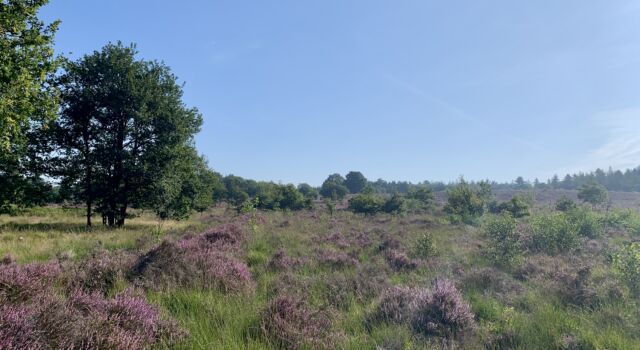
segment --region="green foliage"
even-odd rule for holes
[[[636,235],[640,234],[640,215],[637,211],[630,209],[614,209],[609,211],[608,210],[603,220],[603,221],[606,226],[622,230],[630,231],[631,233]]]
[[[434,196],[431,188],[427,187],[420,187],[410,191],[407,195],[408,199],[417,201],[422,209],[427,210],[431,209],[435,206]]]
[[[43,0],[14,0],[0,2],[0,213],[10,213],[18,209],[43,204],[49,200],[51,187],[41,179],[42,172],[40,154],[46,143],[39,142],[39,134],[44,125],[54,118],[58,103],[58,93],[54,86],[48,83],[62,60],[55,57],[53,51],[53,40],[59,21],[46,25],[38,19],[37,12],[49,1]]]
[[[384,203],[381,198],[375,195],[369,194],[359,194],[349,199],[348,208],[355,213],[359,213],[367,215],[373,215],[380,211]]]
[[[594,182],[590,182],[585,184],[580,187],[578,194],[578,198],[584,202],[595,206],[603,204],[608,200],[608,194],[606,190],[603,186],[598,184]]]
[[[590,238],[594,238],[601,237],[604,233],[604,223],[602,218],[598,214],[587,208],[581,207],[576,207],[566,212],[567,217],[571,223],[577,227],[578,233],[579,235]]]
[[[555,209],[558,211],[565,212],[572,210],[577,207],[577,204],[571,199],[565,196],[562,197],[556,201],[555,205]]]
[[[553,255],[570,251],[576,248],[580,242],[578,232],[577,226],[569,220],[567,216],[563,213],[553,213],[549,214],[543,214],[532,217],[530,221],[532,230],[531,243],[532,250],[541,251]]]
[[[155,191],[151,194],[153,197],[149,202],[153,204],[154,209],[158,217],[162,219],[169,219],[182,220],[188,218],[193,210],[201,212],[211,207],[214,201],[212,194],[216,185],[217,179],[215,175],[208,167],[205,160],[191,147],[185,147],[182,152],[182,156],[175,158],[170,171],[165,174],[155,186]]]
[[[425,232],[419,236],[416,242],[415,249],[415,253],[416,257],[425,259],[434,256],[436,253],[436,249],[432,233],[430,232]]]
[[[333,200],[341,200],[349,193],[349,189],[345,185],[345,179],[339,174],[332,174],[324,181],[320,189],[320,193],[323,197],[332,199]]]
[[[401,214],[404,210],[404,198],[398,194],[394,194],[384,202],[380,209],[383,213],[397,214]]]
[[[359,193],[364,189],[368,182],[362,173],[358,171],[350,171],[346,176],[344,183],[344,185],[348,188],[349,192],[354,194]]]
[[[509,201],[499,203],[495,201],[489,202],[488,208],[491,213],[498,214],[505,212],[508,212],[512,217],[517,218],[525,217],[530,215],[529,204],[526,199],[521,196],[516,195],[512,197]]]
[[[483,215],[484,211],[485,199],[490,194],[485,186],[478,188],[474,188],[463,179],[461,179],[459,183],[447,191],[447,202],[444,208],[444,210],[450,217],[453,222],[458,222],[471,223],[476,219]]]
[[[37,16],[39,9],[46,4],[48,0],[13,0],[0,2],[0,156],[0,163],[5,156],[15,156],[17,151],[22,151],[26,137],[26,133],[30,128],[32,122],[52,119],[56,111],[57,104],[56,91],[47,81],[53,74],[61,62],[54,57],[53,46],[54,35],[58,27],[59,21],[46,26]]]
[[[613,257],[613,266],[617,274],[628,287],[636,297],[640,297],[640,243],[634,242],[625,246],[617,253]]]
[[[289,184],[290,185],[278,185],[277,188],[278,207],[281,209],[292,210],[300,210],[308,207],[309,203],[305,199],[304,195],[293,185]]]
[[[86,202],[88,225],[94,203],[103,217],[103,222],[110,226],[124,226],[127,208],[131,206],[146,208],[174,207],[174,211],[159,210],[167,214],[183,216],[187,205],[192,199],[179,196],[184,191],[191,191],[183,186],[181,170],[189,167],[180,158],[193,153],[193,136],[200,128],[202,118],[196,109],[186,107],[182,101],[182,88],[168,67],[156,61],[137,60],[135,45],[128,46],[119,43],[107,45],[98,51],[67,64],[65,72],[59,79],[63,104],[59,120],[53,127],[57,148],[53,154],[57,166],[56,173],[68,187],[77,187],[82,200]],[[186,156],[192,161],[198,157]]]
[[[396,194],[385,200],[379,196],[371,193],[362,193],[355,196],[350,199],[348,208],[355,213],[361,213],[367,215],[373,215],[379,212],[382,212],[392,214],[398,214],[404,212],[404,199],[401,195]]]
[[[335,203],[328,198],[325,198],[324,201],[327,211],[332,217],[335,211]]]
[[[489,238],[490,242],[488,249],[488,255],[490,259],[499,264],[506,265],[510,265],[518,261],[522,255],[522,251],[520,235],[517,229],[517,220],[507,211],[501,212],[501,214],[487,217],[483,224],[482,231]]]
[[[317,189],[305,183],[302,183],[298,185],[298,191],[303,194],[304,197],[311,200],[315,200],[319,195],[319,193]]]

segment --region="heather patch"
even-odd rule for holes
[[[328,315],[321,311],[313,310],[303,298],[284,295],[281,295],[272,300],[261,313],[260,322],[261,328],[266,338],[284,348],[289,349],[298,349],[306,347],[332,349],[330,336],[331,323]]]

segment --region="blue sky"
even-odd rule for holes
[[[216,171],[256,179],[319,185],[329,173],[361,170],[369,179],[408,180],[454,180],[461,175],[471,179],[509,181],[520,175],[531,179],[603,167],[626,168],[640,166],[640,2],[620,0],[468,1],[288,0],[271,1],[53,0],[40,13],[45,20],[62,19],[56,42],[56,50],[76,58],[117,40],[137,43],[141,58],[163,60],[185,84],[185,102],[203,112],[204,126],[196,139],[198,148]]]

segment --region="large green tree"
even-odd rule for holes
[[[344,185],[348,188],[350,192],[354,194],[359,193],[365,188],[368,182],[365,176],[361,172],[357,171],[350,171],[346,176],[344,183]]]
[[[184,177],[176,175],[186,167],[176,162],[192,159],[197,161],[198,157],[185,157],[193,146],[193,136],[199,129],[202,121],[197,109],[186,107],[182,101],[182,87],[166,65],[153,61],[137,60],[135,45],[128,46],[118,43],[107,45],[98,51],[67,64],[59,80],[62,97],[62,111],[55,127],[59,147],[57,153],[58,175],[62,178],[62,182],[78,188],[87,208],[87,225],[91,224],[92,206],[102,214],[104,224],[111,226],[122,226],[125,222],[127,208],[134,206],[161,208],[152,199],[166,203],[176,202],[171,196],[182,192],[183,188],[173,187],[170,192],[163,185],[169,178],[180,182]],[[164,188],[168,197],[159,197],[156,192]]]
[[[345,195],[349,193],[349,189],[345,185],[345,179],[341,175],[336,173],[336,174],[329,175],[327,179],[323,183],[320,190],[320,194],[325,198],[329,198],[333,200],[339,200],[343,199]]]
[[[41,165],[35,156],[39,153],[38,143],[33,140],[35,133],[45,121],[53,119],[57,106],[56,89],[49,84],[50,79],[58,67],[59,61],[54,55],[52,47],[54,34],[59,22],[46,25],[37,18],[37,10],[48,2],[44,0],[2,0],[0,4],[0,212],[7,212],[14,206],[38,204],[45,199],[44,194],[49,186],[40,179]]]

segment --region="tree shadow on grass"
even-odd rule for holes
[[[10,222],[6,223],[0,224],[0,232],[5,232],[9,231],[20,232],[32,231],[33,232],[47,232],[70,233],[93,233],[108,232],[116,230],[125,232],[145,230],[153,228],[153,225],[147,224],[139,224],[135,223],[126,225],[120,228],[110,228],[100,224],[92,227],[87,227],[86,225],[78,223],[66,223],[62,222],[52,223],[19,223]]]

